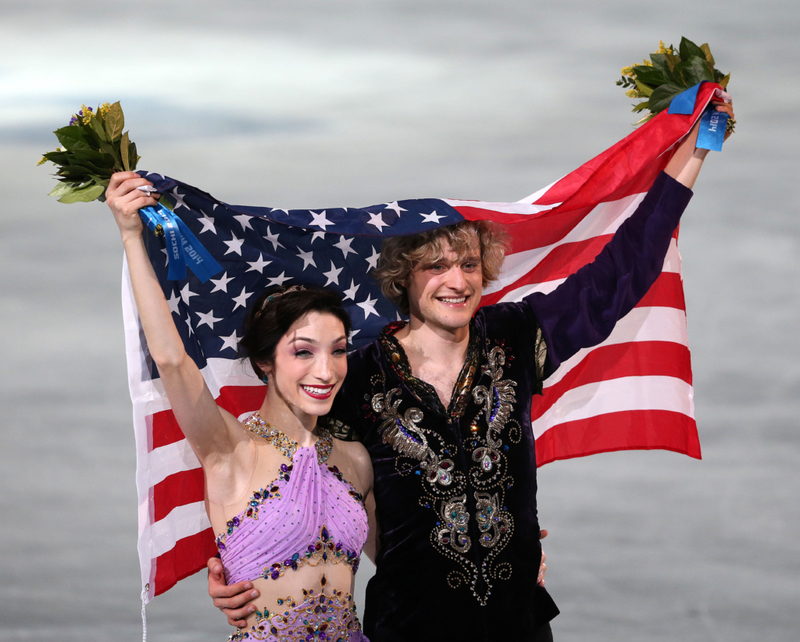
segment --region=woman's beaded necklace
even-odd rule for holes
[[[248,430],[262,438],[291,461],[299,447],[299,443],[289,437],[262,418],[257,410],[244,424]],[[331,433],[323,428],[315,445],[318,463],[325,464],[333,448],[333,439]]]

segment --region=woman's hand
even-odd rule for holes
[[[143,226],[141,219],[138,213],[140,208],[157,205],[158,194],[149,194],[136,188],[143,186],[153,186],[148,180],[133,172],[119,172],[112,175],[106,191],[107,203],[113,214],[118,225],[124,242],[127,238],[140,236]]]
[[[717,112],[723,112],[727,114],[730,122],[736,123],[734,115],[733,106],[733,102],[727,103],[720,101],[712,101],[712,105]],[[725,139],[726,141],[733,132],[733,129],[726,129]]]

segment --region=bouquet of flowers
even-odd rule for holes
[[[120,102],[112,104],[104,103],[95,110],[84,105],[78,113],[73,115],[68,125],[54,132],[61,145],[57,150],[45,153],[39,164],[51,161],[58,167],[56,174],[59,184],[49,193],[63,203],[85,202],[96,200],[105,201],[105,190],[113,173],[134,170],[140,157],[136,154],[136,144],[130,141],[128,132],[123,133],[124,117]]]
[[[616,84],[625,88],[627,97],[644,99],[633,107],[633,112],[650,111],[636,125],[642,124],[668,107],[675,96],[703,81],[715,82],[726,89],[730,77],[715,68],[715,61],[708,44],[698,45],[684,37],[677,50],[671,45],[667,48],[661,40],[657,52],[650,54],[650,60],[621,69],[622,76]]]
[[[78,114],[73,115],[68,125],[54,132],[62,146],[44,155],[39,164],[51,161],[58,167],[56,174],[59,184],[49,193],[63,203],[86,202],[96,200],[105,201],[105,191],[114,172],[135,170],[140,158],[124,127],[124,117],[120,102],[112,104],[104,103],[94,110],[84,104]],[[175,280],[186,278],[186,267],[190,268],[203,283],[222,269],[185,224],[174,212],[171,201],[162,195],[156,207],[143,207],[139,212],[148,227],[158,237],[162,238],[168,251],[168,279]]]

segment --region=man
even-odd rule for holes
[[[541,393],[542,381],[578,350],[603,342],[619,319],[634,307],[654,282],[707,151],[695,149],[696,128],[676,152],[635,213],[619,229],[601,254],[548,295],[535,293],[516,303],[502,303],[477,310],[483,289],[500,271],[503,244],[490,224],[469,222],[409,237],[385,240],[376,276],[385,295],[409,316],[409,321],[389,324],[376,341],[350,356],[347,380],[330,414],[339,433],[361,439],[372,457],[375,477],[376,571],[367,588],[363,630],[373,642],[420,640],[552,640],[549,622],[559,611],[543,586],[537,583],[541,553],[536,505],[536,461],[530,421],[531,397]],[[219,565],[210,561],[209,592],[231,621],[245,614],[243,586],[223,587]],[[716,106],[732,114],[731,106]]]

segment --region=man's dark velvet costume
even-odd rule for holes
[[[659,275],[673,233],[692,192],[662,173],[640,205],[597,258],[549,294],[533,294],[516,303],[502,303],[479,309],[471,323],[468,355],[448,408],[444,408],[432,386],[412,376],[404,351],[393,335],[403,323],[387,325],[379,339],[351,356],[348,377],[330,416],[337,429],[361,440],[371,455],[375,476],[374,488],[380,536],[375,575],[368,584],[364,628],[372,642],[427,640],[528,640],[559,611],[546,590],[536,584],[541,555],[536,500],[536,457],[530,418],[532,396],[542,393],[542,380],[579,349],[601,343],[610,333],[617,321],[635,306]]]

